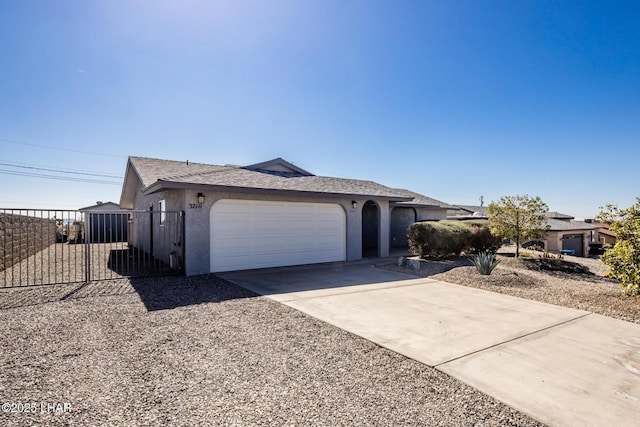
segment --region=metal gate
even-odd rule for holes
[[[181,274],[183,270],[184,224],[184,213],[172,211],[153,212],[149,211],[89,211],[14,209],[0,209],[0,288],[65,283],[72,283],[157,275]]]

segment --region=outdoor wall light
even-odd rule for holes
[[[197,200],[199,204],[203,204],[205,200],[205,198],[204,194],[200,192],[200,193],[197,194]]]
[[[352,204],[352,208],[355,209],[357,208],[357,203],[356,201],[352,201],[351,204]]]

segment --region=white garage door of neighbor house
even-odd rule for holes
[[[211,272],[215,272],[340,261],[346,260],[346,215],[342,207],[336,204],[221,199],[215,203],[210,212],[210,264]]]

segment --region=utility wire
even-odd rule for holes
[[[80,178],[51,175],[32,173],[13,171],[8,170],[0,169],[0,174],[41,178],[61,180],[68,181],[80,182],[101,184],[116,185],[122,185],[121,182],[98,180]]]
[[[103,174],[84,172],[80,172],[67,170],[57,169],[52,169],[43,167],[33,166],[20,165],[0,162],[0,166],[6,166],[18,168],[30,169],[42,171],[54,172],[70,174],[83,175],[101,177],[113,178],[117,178],[122,179],[122,176],[114,175]]]
[[[30,143],[3,138],[0,138],[0,141],[15,144],[30,146],[48,149],[61,151],[72,152],[91,155],[108,157],[121,158],[126,158],[127,156],[116,155],[112,154],[101,153],[86,151],[63,148],[37,144]]]

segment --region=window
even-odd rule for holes
[[[164,225],[166,220],[166,202],[165,200],[161,200],[159,201],[160,219],[160,225]]]

